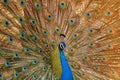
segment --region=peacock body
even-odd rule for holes
[[[120,0],[0,0],[0,80],[120,80]]]

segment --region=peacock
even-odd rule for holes
[[[120,0],[0,0],[0,80],[120,80]]]

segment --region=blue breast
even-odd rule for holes
[[[63,51],[61,49],[60,52],[60,56],[62,68],[62,74],[60,80],[73,80],[73,77],[72,72],[69,65],[67,60],[65,56]]]

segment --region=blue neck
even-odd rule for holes
[[[72,72],[70,68],[67,60],[64,54],[63,50],[60,50],[60,56],[62,68],[62,74],[60,80],[73,80]]]

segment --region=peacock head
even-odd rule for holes
[[[66,36],[64,34],[60,34],[60,36],[62,40],[62,42],[60,42],[59,47],[60,50],[64,50],[66,47],[66,45],[64,41],[63,41]]]

